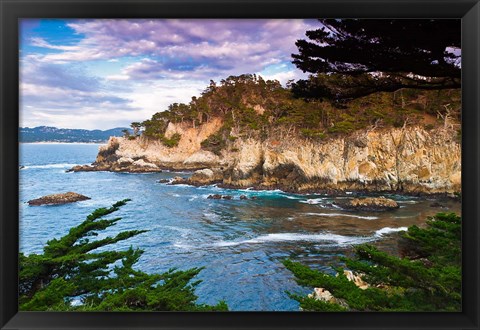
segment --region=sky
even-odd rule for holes
[[[255,72],[266,79],[275,79],[284,84],[291,79],[306,78],[305,74],[291,63],[291,53],[298,53],[294,41],[305,38],[305,31],[319,28],[320,23],[314,20],[252,19],[248,20],[228,19],[217,20],[195,19],[116,20],[106,19],[93,20],[21,19],[20,24],[20,127],[51,126],[62,128],[106,129],[117,127],[128,127],[131,122],[147,120],[154,113],[166,110],[169,104],[176,102],[189,102],[192,96],[199,96],[211,80],[218,81],[229,76]]]

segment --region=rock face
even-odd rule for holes
[[[274,141],[268,140],[262,143],[252,140],[236,141],[236,147],[239,151],[232,160],[224,179],[225,184],[238,187],[259,186],[266,188],[278,188],[294,192],[327,191],[331,190],[350,191],[396,191],[408,193],[446,193],[461,192],[461,148],[455,130],[442,127],[427,131],[420,127],[406,127],[367,131],[359,131],[349,136],[333,138],[324,141],[314,142],[303,140]]]
[[[341,306],[348,308],[349,307],[345,300],[334,297],[331,292],[323,288],[314,288],[313,293],[309,294],[308,297],[311,298],[322,301],[338,304]],[[370,287],[367,283],[362,280],[361,276],[355,274],[351,271],[347,270],[343,270],[343,274],[348,280],[352,282],[358,287],[363,290],[364,290]],[[335,275],[338,276],[338,273]]]
[[[65,192],[67,193],[54,194],[48,195],[35,199],[28,201],[28,204],[32,206],[45,205],[57,205],[70,203],[80,201],[91,199],[89,197],[73,192]]]
[[[354,274],[352,271],[348,270],[344,270],[343,273],[349,281],[354,282],[355,285],[361,289],[364,290],[368,288],[369,288],[369,284],[362,280],[361,276]]]
[[[205,169],[201,170],[196,170],[188,180],[190,185],[207,185],[217,183],[221,183],[223,180],[223,171],[219,169]]]
[[[74,167],[73,171],[103,170],[137,172],[152,172],[164,169],[181,170],[202,170],[192,176],[189,184],[200,185],[218,183],[224,186],[237,188],[254,187],[265,189],[280,189],[293,192],[392,191],[414,194],[457,193],[461,191],[461,148],[456,130],[448,127],[437,127],[427,131],[422,126],[409,126],[402,128],[384,128],[358,131],[346,136],[333,136],[317,141],[299,138],[278,138],[270,137],[263,141],[251,138],[238,137],[228,142],[220,156],[201,149],[201,142],[221,128],[223,123],[220,118],[213,118],[208,122],[194,128],[181,124],[169,124],[165,135],[182,134],[177,147],[168,148],[160,142],[139,138],[132,140],[121,138],[111,138],[106,145],[100,148],[96,161],[90,166]]]
[[[385,197],[372,198],[355,198],[345,203],[340,205],[342,207],[346,209],[354,210],[359,211],[386,211],[396,209],[400,207],[394,200],[385,198]]]
[[[343,307],[348,307],[347,303],[342,299],[339,299],[333,296],[330,291],[327,290],[323,288],[314,288],[314,292],[313,293],[308,295],[309,298],[313,298],[313,299],[341,305]]]

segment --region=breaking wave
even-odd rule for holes
[[[242,245],[275,243],[292,242],[307,242],[322,243],[328,246],[341,246],[356,245],[371,242],[377,240],[383,236],[392,233],[407,230],[407,227],[392,228],[390,227],[384,227],[374,232],[373,236],[348,236],[330,233],[307,234],[297,233],[275,233],[259,236],[255,238],[237,241],[220,241],[205,245],[196,245],[196,246],[184,244],[177,242],[174,246],[181,248],[188,249],[216,247],[230,247]]]
[[[62,164],[54,164],[36,165],[29,165],[25,166],[22,168],[23,170],[30,169],[40,169],[59,168],[70,168],[79,164],[60,163]]]
[[[348,217],[361,219],[370,220],[374,220],[379,218],[375,216],[361,216],[352,214],[338,213],[305,213],[305,215],[333,217]]]

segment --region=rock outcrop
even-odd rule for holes
[[[215,118],[195,128],[180,124],[169,124],[165,135],[182,134],[178,146],[169,149],[160,142],[139,138],[132,140],[121,138],[111,138],[106,145],[100,148],[96,161],[90,166],[73,167],[71,171],[103,170],[137,172],[155,172],[164,169],[198,171],[193,175],[188,184],[201,185],[216,183],[222,186],[239,188],[256,187],[263,189],[280,189],[292,192],[318,192],[371,191],[400,192],[413,194],[456,193],[461,192],[461,148],[457,131],[453,128],[441,126],[428,130],[420,126],[408,126],[401,128],[379,128],[359,131],[343,136],[331,136],[321,140],[311,140],[298,137],[280,138],[269,137],[263,140],[238,136],[230,141],[219,155],[202,149],[201,142],[222,128],[222,119]]]
[[[392,191],[416,194],[448,193],[461,192],[461,147],[455,130],[442,127],[427,131],[420,127],[406,127],[357,132],[348,136],[332,138],[319,142],[300,140],[276,141],[268,140],[262,143],[255,140],[236,141],[235,146],[239,151],[232,159],[223,181],[226,185],[236,187],[260,186],[264,189],[277,188],[294,192],[347,191]]]
[[[399,205],[394,200],[385,198],[384,196],[376,198],[371,197],[365,198],[355,198],[339,205],[340,206],[345,209],[359,211],[386,211],[400,208]]]
[[[313,293],[309,294],[308,297],[313,299],[331,303],[338,304],[343,307],[347,308],[349,307],[345,300],[338,298],[334,297],[330,291],[324,288],[314,288]],[[349,270],[343,270],[343,274],[347,279],[355,284],[359,289],[365,290],[371,286],[367,283],[358,275]],[[335,276],[339,276],[338,272]]]
[[[194,172],[190,178],[188,179],[188,183],[192,185],[200,186],[203,185],[208,185],[216,183],[220,183],[223,182],[223,171],[219,169],[201,169],[203,170],[198,170]]]
[[[314,288],[314,292],[313,293],[308,295],[309,298],[313,298],[313,299],[331,303],[336,304],[337,304],[343,307],[348,308],[348,304],[342,299],[337,298],[332,295],[330,291],[329,291],[324,288]]]
[[[65,193],[53,194],[44,196],[39,198],[28,201],[28,204],[32,206],[47,205],[57,205],[71,203],[90,199],[89,197],[73,192],[67,192]]]

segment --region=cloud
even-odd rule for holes
[[[54,86],[52,87],[62,86],[63,88],[81,91],[95,91],[101,88],[100,83],[98,78],[86,75],[81,65],[62,65],[42,62],[40,57],[36,56],[28,56],[20,61],[20,82],[43,86]]]
[[[53,45],[49,43],[44,39],[39,37],[34,37],[30,39],[32,47],[33,46],[57,50],[68,51],[79,51],[81,47],[77,46],[71,46]]]
[[[305,31],[319,25],[313,20],[287,20],[281,19],[267,20],[223,19],[217,20],[195,19],[166,19],[148,20],[144,19],[122,20],[100,19],[102,20],[78,20],[67,25],[77,33],[85,37],[74,46],[54,46],[41,39],[35,39],[35,45],[61,51],[44,55],[43,60],[54,63],[63,63],[96,60],[114,60],[119,57],[127,56],[144,58],[141,62],[125,68],[121,76],[113,75],[111,79],[157,79],[161,77],[180,79],[189,74],[211,80],[212,71],[219,78],[234,74],[250,73],[260,71],[267,65],[291,60],[290,55],[296,51],[295,40],[304,37]]]
[[[105,115],[116,116],[126,112],[133,113],[138,109],[132,104],[132,100],[123,96],[123,92],[116,92],[114,85],[108,85],[98,77],[89,76],[81,65],[71,65],[44,63],[35,56],[28,56],[20,62],[20,100],[21,126],[50,125],[54,126],[67,125],[61,127],[87,128],[86,119],[89,115],[97,114],[101,117]],[[89,123],[87,126],[98,127],[100,122],[96,120]]]
[[[51,125],[59,127],[104,129],[117,126],[128,126],[131,121],[141,121],[150,117],[153,113],[167,109],[168,105],[175,102],[189,102],[192,96],[198,96],[211,79],[218,81],[229,76],[255,72],[267,79],[277,79],[284,84],[290,79],[297,79],[303,74],[291,64],[291,54],[297,51],[294,41],[304,37],[305,32],[318,26],[318,22],[311,20],[233,20],[176,19],[132,20],[101,19],[97,20],[67,20],[69,35],[65,35],[65,42],[58,38],[49,38],[53,31],[41,31],[32,37],[21,39],[35,48],[22,48],[20,67],[20,90],[21,126]]]

